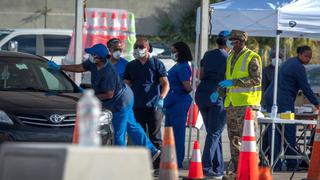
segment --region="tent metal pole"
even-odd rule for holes
[[[74,55],[75,61],[74,59],[75,64],[79,64],[82,63],[82,46],[83,22],[83,10],[84,12],[83,5],[83,0],[76,0],[75,3],[76,10],[75,23],[75,40],[74,45],[75,43],[74,50]],[[75,73],[75,82],[78,86],[81,82],[81,73]]]
[[[278,69],[279,63],[279,53],[280,37],[281,31],[277,31],[276,40],[276,64],[275,68],[274,85],[273,102],[273,104],[271,112],[271,117],[273,121],[274,121],[277,117],[278,110],[277,101],[278,80],[278,73],[279,67]],[[274,151],[275,133],[275,123],[273,122],[272,125],[272,129],[271,146],[271,162],[270,160],[271,171],[273,172],[274,155]]]
[[[192,128],[193,128],[192,126],[193,122],[194,108],[193,106],[195,101],[194,101],[196,85],[196,79],[197,67],[197,63],[199,59],[199,34],[196,34],[195,51],[195,58],[192,63],[193,74],[192,75],[192,90],[193,88],[192,95],[192,102],[190,107],[189,129],[188,145],[187,158],[191,159],[190,154],[191,146]]]

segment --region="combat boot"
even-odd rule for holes
[[[223,180],[236,180],[236,174],[235,173],[231,173],[227,175],[224,175],[222,179]]]

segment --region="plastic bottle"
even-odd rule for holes
[[[100,124],[99,122],[99,118],[101,114],[101,103],[94,95],[94,91],[91,89],[84,91],[84,94],[79,101],[77,105],[77,111],[79,115],[79,145],[82,146],[92,147],[96,147],[101,145],[101,137],[98,133],[99,128]]]

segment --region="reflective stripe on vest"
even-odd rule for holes
[[[260,84],[254,87],[247,88],[237,87],[232,87],[228,89],[227,95],[225,101],[224,106],[227,107],[231,104],[234,106],[260,105],[262,91],[261,93],[261,81]],[[234,54],[232,53],[228,56],[227,63],[226,75],[226,79],[237,79],[247,77],[249,76],[249,69],[248,71],[249,64],[252,58],[254,57],[258,59],[260,66],[262,62],[259,55],[252,51],[248,49],[246,49],[238,58],[234,64],[233,71],[231,74],[231,62],[233,58]]]
[[[230,89],[229,92],[237,93],[242,92],[248,92],[257,91],[261,91],[261,86],[259,87],[245,88],[238,88]]]

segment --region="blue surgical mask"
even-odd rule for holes
[[[116,52],[115,50],[112,54],[113,58],[116,59],[120,59],[121,55],[121,53],[118,49]]]
[[[233,49],[232,41],[228,40],[226,41],[226,45],[229,49]]]
[[[176,62],[177,60],[177,53],[171,53],[171,58],[174,59],[172,60]]]
[[[275,68],[276,64],[276,58],[272,58],[271,61],[272,64]],[[278,58],[280,59],[278,59],[279,61],[278,65],[280,66],[282,63],[282,59]]]
[[[139,49],[134,49],[134,53],[133,54],[136,59],[138,59],[143,58],[146,54],[147,49],[146,48],[142,49],[141,49],[137,48]]]
[[[94,58],[91,54],[89,54],[89,58],[88,58],[90,62],[95,63]]]

